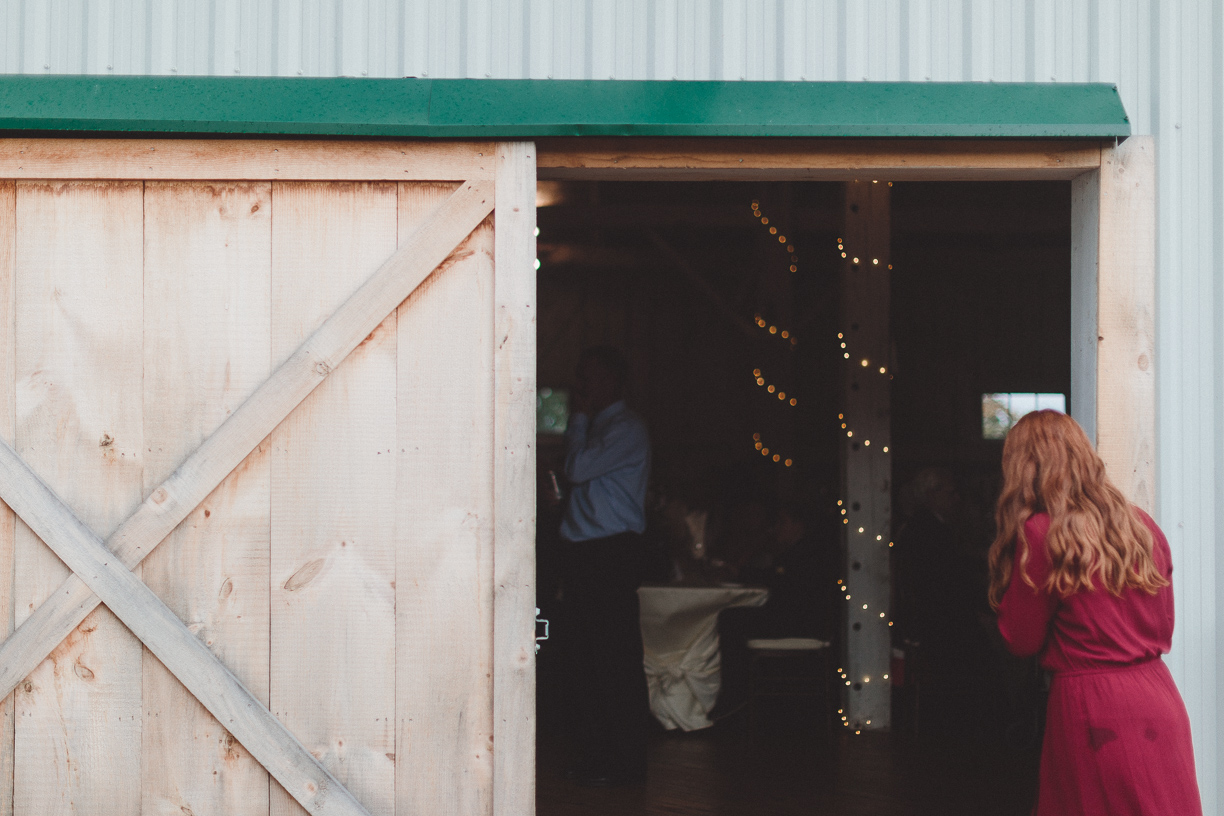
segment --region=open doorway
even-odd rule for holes
[[[758,701],[705,727],[664,713],[653,715],[646,786],[593,792],[560,777],[568,748],[567,629],[558,510],[544,502],[538,512],[539,603],[554,632],[539,657],[539,806],[541,816],[557,813],[1027,813],[1040,739],[1042,678],[1030,662],[1010,660],[993,640],[985,594],[984,551],[989,542],[1002,430],[1030,402],[1070,398],[1070,184],[1066,182],[896,182],[891,194],[891,400],[893,578],[887,615],[893,625],[892,728],[883,733],[844,722],[845,602],[837,581],[844,580],[842,403],[842,307],[839,289],[842,183],[606,182],[542,183],[539,204],[538,452],[542,496],[562,467],[569,387],[583,347],[618,347],[629,362],[625,399],[645,420],[651,435],[653,462],[646,539],[652,558],[646,581],[661,587],[734,589],[764,584],[785,543],[778,534],[788,513],[824,556],[817,585],[818,639],[828,642],[810,695]]]

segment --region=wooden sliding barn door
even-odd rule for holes
[[[0,260],[0,491],[0,669],[0,815],[251,814],[531,814],[534,810],[534,407],[535,393],[534,148],[530,143],[80,142],[71,149],[35,141],[0,143]]]

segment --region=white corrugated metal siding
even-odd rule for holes
[[[1224,253],[1224,11],[1219,0],[676,0],[58,0],[5,0],[0,7],[0,71],[16,73],[417,76],[635,79],[1093,81],[1116,82],[1137,133],[1156,134],[1159,161],[1158,348],[1159,517],[1175,550],[1179,625],[1170,661],[1193,720],[1207,813],[1219,812],[1219,734],[1224,732],[1218,667],[1224,635],[1215,589],[1224,585],[1224,559],[1216,560],[1224,503]]]

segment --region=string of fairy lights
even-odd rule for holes
[[[777,237],[778,243],[784,245],[789,257],[789,272],[797,273],[799,258],[795,247],[784,234],[780,234],[776,225],[770,225],[770,219],[761,210],[759,200],[754,199],[751,203],[753,217],[768,229],[769,235]],[[760,367],[753,369],[752,375],[756,384],[764,389],[767,394],[776,396],[780,403],[794,407],[798,406],[798,400],[793,394],[789,396],[779,383],[767,381]],[[762,314],[758,313],[754,315],[754,324],[767,333],[789,343],[792,350],[799,342],[793,332],[768,320]],[[788,468],[793,466],[794,458],[772,451],[762,440],[760,432],[752,434],[755,448],[763,457]]]
[[[752,215],[785,245],[790,259],[789,272],[797,273],[799,259],[794,247],[761,210],[759,200],[752,200]],[[854,249],[838,236],[836,244],[839,257],[848,261],[856,270],[864,266],[869,269],[882,267],[880,258],[853,254]],[[755,383],[784,404],[797,407],[797,398],[787,395],[780,385],[769,380],[761,368],[755,368],[752,373]],[[758,312],[753,319],[757,327],[795,346],[797,339],[792,331],[768,320]],[[765,457],[789,467],[793,465],[793,460],[771,450],[759,433],[753,433],[754,448]],[[844,709],[839,707],[838,714],[843,726],[857,734],[873,723],[870,718],[853,723]],[[873,614],[869,603],[861,603],[861,610],[854,610],[891,628],[894,624],[885,609]],[[893,379],[887,365],[874,364],[865,356],[858,359],[859,368],[874,369],[872,373]],[[837,332],[837,347],[845,361],[852,360],[853,352],[845,332]],[[855,439],[855,430],[844,412],[837,415],[839,425],[847,440]],[[838,578],[837,589],[852,609],[855,604],[848,580]],[[886,531],[868,531],[865,526],[857,526],[850,535],[875,536],[875,541],[883,545]],[[837,505],[843,524],[849,526],[851,522],[849,515],[851,502],[847,499],[837,499]],[[838,677],[847,688],[856,684],[843,666],[836,670]],[[865,674],[860,681],[863,685],[871,684],[873,677]],[[860,444],[865,448],[871,448],[871,438],[862,438]],[[889,682],[889,673],[881,673],[879,680]],[[888,445],[881,445],[879,449],[884,455],[889,453]],[[894,548],[894,541],[888,540],[887,547]],[[883,267],[892,271],[892,264],[886,263]],[[858,511],[859,503],[853,502],[853,509]]]

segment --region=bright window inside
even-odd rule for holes
[[[568,391],[564,389],[556,389],[542,386],[538,391],[537,398],[537,433],[544,434],[564,434],[566,430],[568,421]]]
[[[982,395],[982,435],[984,439],[1004,439],[1010,429],[1022,416],[1033,411],[1050,409],[1066,413],[1066,396],[1061,393],[1038,393],[1020,392],[1018,393],[990,393]]]

